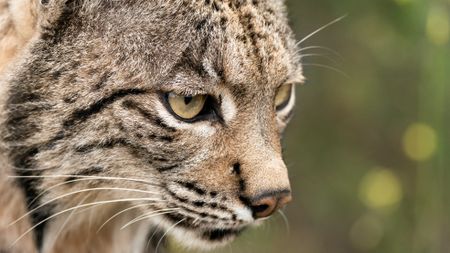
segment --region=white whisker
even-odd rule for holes
[[[304,54],[300,55],[301,58],[312,57],[319,57],[324,58],[334,63],[334,64],[338,64],[338,62],[332,58],[326,55],[320,54],[310,53],[312,54]]]
[[[167,209],[163,209],[150,212],[139,216],[121,227],[120,230],[122,230],[131,225],[137,222],[153,217],[164,214],[172,213],[175,211],[180,210],[180,208],[169,208]]]
[[[297,46],[301,44],[305,41],[321,31],[338,22],[345,18],[348,15],[344,15],[321,27],[316,30],[305,37],[296,44]]]
[[[155,253],[158,253],[158,250],[161,243],[165,236],[173,229],[179,224],[187,219],[185,218],[181,220],[174,224],[170,227],[169,228],[163,235],[158,242],[156,247],[155,249]]]
[[[193,222],[192,220],[192,224],[194,225],[196,225],[194,224],[198,222],[200,218],[196,218]]]
[[[119,190],[137,192],[143,193],[158,194],[158,193],[147,191],[138,190],[123,188],[111,188],[105,187],[103,188],[93,188],[85,189],[68,193],[61,195],[46,202],[31,210],[25,214],[14,221],[13,223],[9,224],[9,226],[11,226],[15,224],[19,221],[26,217],[37,210],[57,200],[73,195],[85,192],[95,191],[108,190]],[[151,199],[154,200],[162,200],[160,199]]]
[[[312,66],[319,67],[331,70],[336,72],[340,74],[349,79],[351,79],[349,75],[342,71],[336,68],[326,65],[321,64],[307,63],[303,63],[302,66]]]
[[[282,210],[278,210],[278,212],[282,218],[285,224],[288,236],[290,233],[290,229],[289,222],[287,217]]]
[[[341,59],[343,59],[343,56],[336,51],[330,48],[321,46],[309,46],[307,47],[301,48],[296,51],[298,53],[300,53],[308,50],[321,49],[333,54]]]
[[[159,221],[155,228],[153,229],[155,229],[151,236],[147,241],[146,248],[145,247],[146,251],[148,249],[153,238],[157,233],[158,231],[158,229],[162,222],[162,221],[163,220]]]
[[[44,171],[58,169],[55,167],[51,167],[53,168],[35,168],[31,169],[21,168],[14,168],[15,171],[31,171],[29,172],[36,171]]]
[[[71,218],[75,213],[76,210],[72,210],[69,215],[61,226],[59,230],[53,238],[53,243],[57,241],[58,238],[62,232],[64,228],[67,224]],[[90,193],[84,197],[77,205],[78,206],[84,203],[84,201],[90,197],[91,193]]]
[[[142,204],[140,205],[136,205],[122,210],[116,213],[107,220],[101,225],[97,231],[97,233],[99,233],[105,225],[118,216],[128,211],[138,208],[146,206],[149,206],[153,204]]]
[[[101,201],[90,203],[85,204],[70,208],[64,210],[50,216],[45,219],[42,220],[26,231],[13,242],[11,246],[13,246],[26,235],[35,229],[35,228],[49,220],[53,218],[76,209],[77,209],[94,205],[106,204],[115,203],[125,202],[136,201],[142,201],[144,200],[151,201],[155,199],[141,198],[130,198],[128,199],[123,199],[109,200]]]
[[[23,176],[11,175],[7,177],[14,178],[67,178],[71,177],[78,178],[85,178],[101,180],[121,180],[135,182],[158,186],[154,183],[149,181],[138,179],[127,178],[119,177],[115,177],[91,176],[75,175],[68,174],[66,175],[45,175],[43,176],[41,175]]]
[[[34,202],[42,196],[53,189],[63,185],[70,184],[75,182],[86,181],[91,181],[95,179],[87,178],[81,178],[79,179],[75,179],[63,182],[64,183],[60,183],[48,188],[44,191],[42,192],[33,199],[28,205],[28,207],[31,207]]]

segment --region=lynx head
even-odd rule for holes
[[[84,202],[126,200],[142,214],[162,211],[149,220],[180,239],[188,235],[190,245],[208,248],[228,242],[248,226],[266,218],[290,201],[291,195],[287,169],[282,159],[280,138],[294,107],[294,84],[302,82],[302,74],[293,34],[287,23],[284,3],[280,0],[166,0],[162,1],[134,0],[49,0],[36,2],[37,32],[11,82],[5,140],[9,145],[10,158],[27,189],[27,196],[39,196],[38,205],[57,198],[52,204],[38,210],[41,214],[34,217],[50,216],[57,212]]]

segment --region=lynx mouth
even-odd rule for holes
[[[204,232],[203,233],[203,238],[209,241],[221,241],[229,239],[232,239],[238,236],[244,229],[214,229],[216,230],[212,230]]]
[[[225,225],[218,221],[216,224],[210,222],[209,224],[196,223],[195,219],[179,214],[175,214],[166,214],[165,216],[171,223],[176,225],[173,233],[178,240],[184,244],[186,243],[186,239],[185,234],[189,234],[191,241],[187,242],[188,246],[196,248],[202,248],[206,249],[223,246],[235,239],[240,234],[245,230],[248,225]]]

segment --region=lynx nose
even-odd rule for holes
[[[264,218],[269,216],[279,209],[283,207],[292,200],[292,197],[290,191],[284,191],[280,192],[271,192],[261,195],[263,196],[249,201],[251,205],[250,207],[253,212],[254,218]]]

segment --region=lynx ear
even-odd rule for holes
[[[9,18],[15,29],[17,36],[21,37],[21,39],[27,39],[31,38],[36,31],[37,19],[37,5],[35,1],[25,0],[8,0],[8,12]]]
[[[21,39],[28,40],[38,31],[40,27],[47,27],[58,19],[62,12],[67,0],[6,0],[8,3],[8,14],[16,33]]]
[[[31,1],[34,2],[37,10],[38,22],[38,27],[44,28],[48,28],[52,26],[52,24],[56,22],[62,14],[67,3],[69,2],[73,2],[75,1],[67,0],[35,0]]]
[[[4,70],[7,65],[17,57],[17,56],[33,37],[47,28],[59,18],[63,11],[66,4],[69,0],[0,0],[0,20],[4,21],[0,23],[0,73]],[[69,1],[73,2],[76,0],[71,0]]]
[[[0,75],[6,67],[13,61],[23,48],[37,32],[37,6],[34,0],[0,0],[0,20],[4,21],[0,23]]]

